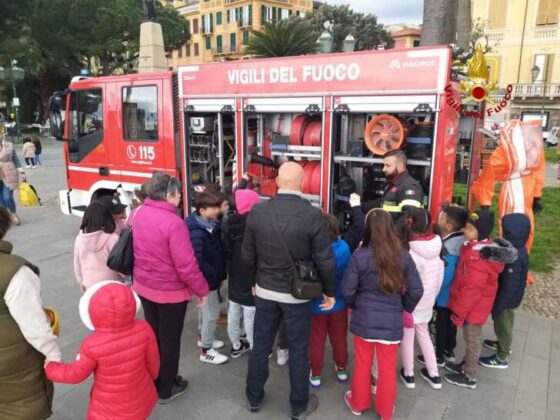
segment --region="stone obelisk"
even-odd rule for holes
[[[164,49],[163,37],[161,25],[156,22],[155,4],[153,0],[143,0],[144,9],[146,14],[146,20],[141,24],[138,72],[141,73],[163,71],[167,71],[167,60]]]

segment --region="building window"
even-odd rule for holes
[[[244,30],[243,33],[243,44],[246,45],[249,41],[250,32],[248,30]]]
[[[199,43],[194,43],[194,56],[199,56]]]
[[[560,0],[540,0],[539,3],[537,15],[537,25],[550,25],[558,23],[558,19],[560,12]]]
[[[540,70],[536,79],[534,82],[537,83],[550,82],[551,77],[551,73],[554,55],[552,54],[534,54],[534,66],[538,66]]]
[[[222,54],[223,50],[222,37],[222,35],[218,35],[216,38],[217,46],[217,52],[218,54]]]
[[[211,14],[209,15],[204,15],[202,18],[202,33],[204,34],[213,32],[213,15]]]
[[[183,47],[180,47],[177,51],[177,57],[179,58],[183,57]]]
[[[205,42],[205,46],[206,50],[211,50],[212,46],[211,45],[211,37],[206,37]]]
[[[186,57],[190,57],[191,55],[191,46],[192,45],[188,44],[186,46]]]
[[[420,45],[420,41],[418,40],[414,40],[413,43],[413,47],[419,47]]]
[[[194,34],[198,34],[199,32],[199,22],[197,18],[196,18],[192,20],[193,24],[193,32]]]
[[[279,9],[280,14],[280,18],[283,19],[287,19],[289,17],[289,13],[290,14],[288,9]]]
[[[122,100],[123,128],[124,140],[129,141],[158,141],[158,98],[156,86],[136,86],[134,87],[125,87],[122,91]]]
[[[236,52],[237,50],[237,34],[235,33],[231,33],[230,36],[230,51],[232,52]]]
[[[218,12],[216,12],[216,25],[222,25],[222,12],[220,11]]]
[[[489,2],[488,19],[488,29],[501,29],[505,28],[507,13],[507,8],[508,0],[493,0]]]

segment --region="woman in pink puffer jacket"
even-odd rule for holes
[[[423,284],[424,292],[422,297],[412,314],[413,325],[405,325],[401,349],[403,367],[400,372],[401,380],[407,388],[415,388],[414,369],[414,337],[416,336],[422,352],[416,359],[427,366],[421,370],[421,375],[433,389],[441,389],[442,385],[438,370],[435,352],[429,333],[428,324],[431,320],[434,304],[442,285],[444,273],[444,261],[442,257],[442,239],[433,233],[429,212],[423,209],[411,208],[406,212],[401,231],[404,244],[409,250],[411,256],[415,263]]]

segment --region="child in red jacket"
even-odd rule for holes
[[[445,381],[458,386],[473,389],[477,386],[475,375],[481,348],[480,336],[482,327],[486,322],[491,311],[498,287],[498,276],[504,267],[504,263],[512,262],[517,256],[516,251],[509,242],[501,240],[494,243],[488,239],[494,225],[494,216],[489,210],[479,210],[469,216],[464,231],[464,235],[467,242],[461,251],[457,267],[455,279],[451,287],[449,304],[449,308],[452,312],[451,320],[459,327],[463,329],[463,336],[466,346],[465,355],[462,363],[456,364],[446,364],[445,369],[452,373],[445,375]]]
[[[123,284],[115,281],[102,281],[88,288],[80,300],[79,310],[80,316],[86,327],[94,332],[82,342],[76,359],[70,364],[54,362],[47,363],[45,367],[47,376],[51,381],[63,383],[80,383],[94,373],[94,383],[91,391],[87,420],[109,419],[116,420],[136,420],[148,418],[157,401],[157,394],[154,381],[158,376],[160,361],[156,340],[151,328],[145,320],[134,319],[141,302],[133,291]]]

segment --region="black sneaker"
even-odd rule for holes
[[[245,353],[249,351],[250,351],[250,347],[249,343],[245,341],[241,341],[240,344],[239,348],[232,347],[231,354],[231,358],[235,359],[238,358]]]
[[[256,413],[260,411],[262,406],[262,401],[258,404],[257,405],[253,405],[249,402],[248,398],[246,401],[246,405],[247,409],[250,413]]]
[[[439,367],[444,367],[445,365],[443,358],[439,357],[436,356],[436,360],[438,368]],[[423,365],[426,365],[425,360],[423,355],[417,355],[416,358],[417,361]]]
[[[476,389],[477,385],[477,381],[468,377],[468,376],[463,373],[457,374],[449,374],[445,375],[445,379],[447,382],[460,387],[471,389]]]
[[[451,373],[456,374],[462,374],[463,372],[462,368],[463,364],[464,363],[456,363],[458,364],[451,363],[447,363],[445,366],[445,370],[446,370]]]
[[[433,389],[441,389],[442,387],[441,377],[439,376],[430,376],[428,371],[425,367],[421,369],[421,375],[428,383]]]
[[[498,347],[498,341],[496,340],[483,340],[483,346],[495,352],[497,351]]]
[[[171,395],[167,398],[159,398],[158,403],[161,404],[167,404],[169,403],[183,394],[184,394],[188,386],[188,381],[183,379],[178,375],[175,379],[174,384],[172,388]],[[178,381],[178,377],[180,380]]]
[[[310,394],[308,403],[307,407],[305,411],[297,415],[293,414],[291,418],[293,420],[303,420],[307,419],[308,416],[313,413],[317,410],[319,404],[317,396],[313,394]]]
[[[404,368],[401,368],[399,377],[407,389],[414,389],[415,387],[415,379],[413,375],[411,376],[406,376],[404,372]]]
[[[452,351],[446,351],[448,350],[444,351],[444,358],[446,363],[454,363],[456,362],[456,358],[454,352]]]

